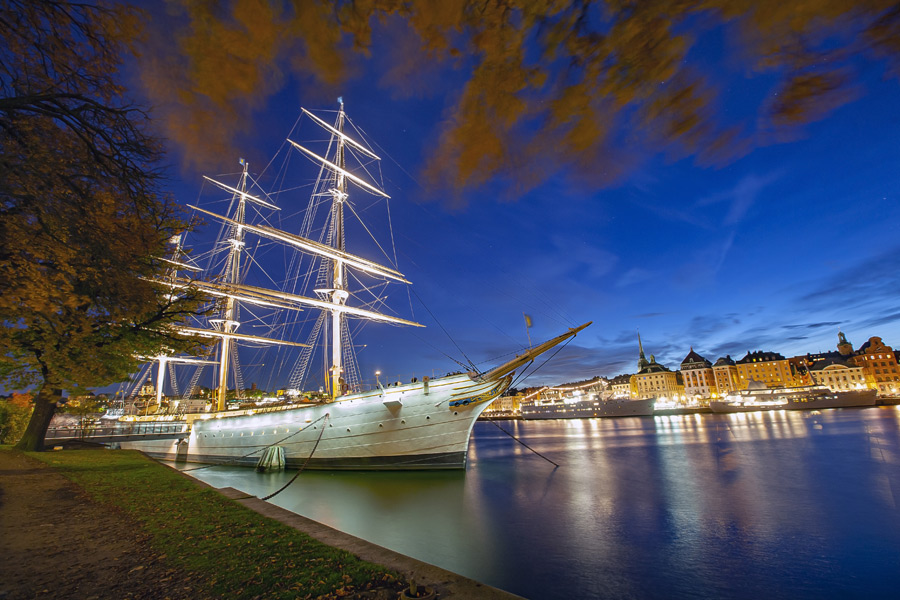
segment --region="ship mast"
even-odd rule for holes
[[[214,326],[218,325],[219,330],[225,335],[220,344],[218,385],[216,401],[216,411],[224,411],[227,405],[226,400],[227,385],[231,350],[234,342],[227,334],[234,333],[241,323],[236,320],[237,312],[237,300],[232,296],[226,296],[223,318],[211,321]],[[239,184],[238,204],[234,219],[237,223],[232,229],[232,237],[227,240],[231,246],[229,252],[224,280],[228,284],[237,284],[240,280],[240,268],[241,254],[244,244],[244,238],[243,224],[245,219],[246,197],[246,185],[248,174],[248,162],[241,159],[243,170]]]
[[[345,288],[343,261],[338,256],[333,259],[331,302],[336,308],[332,309],[332,355],[331,378],[331,397],[333,402],[342,394],[342,331],[343,311],[338,308],[344,305],[349,295]],[[333,230],[332,245],[335,250],[345,251],[343,224],[343,204],[347,197],[344,173],[346,166],[344,152],[345,139],[343,132],[345,117],[343,101],[339,98],[340,106],[335,129],[341,134],[337,136],[336,163],[339,169],[336,173],[335,187],[330,190],[333,199],[332,208],[332,218]]]
[[[301,109],[312,121],[332,135],[328,150],[322,156],[288,138],[287,142],[331,174],[317,182],[315,196],[331,196],[329,236],[321,244],[301,236],[289,234],[264,226],[246,225],[248,232],[275,240],[327,260],[321,264],[319,287],[314,290],[319,300],[289,293],[280,293],[278,302],[316,307],[331,314],[331,358],[330,375],[326,378],[331,402],[336,400],[346,392],[344,352],[349,343],[345,335],[346,317],[421,327],[421,324],[369,310],[348,305],[349,293],[348,270],[360,270],[370,275],[405,283],[410,283],[397,271],[346,251],[344,209],[349,197],[348,190],[351,183],[366,192],[385,199],[391,198],[383,190],[348,170],[348,153],[351,162],[360,155],[376,161],[381,159],[364,145],[343,133],[348,120],[344,109],[343,99],[338,98],[339,110],[333,127],[306,109]],[[243,287],[245,293],[259,294],[259,290]],[[323,345],[328,345],[326,332]]]

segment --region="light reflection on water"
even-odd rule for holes
[[[553,467],[487,423],[476,423],[467,472],[357,473],[306,472],[272,503],[378,544],[529,598],[895,598],[900,584],[900,522],[896,500],[900,494],[900,409],[884,407],[868,409],[674,416],[500,423],[503,427],[561,466]],[[295,473],[259,474],[247,469],[217,467],[191,473],[216,487],[232,486],[260,497],[277,489]]]

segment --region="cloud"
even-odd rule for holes
[[[900,267],[900,247],[896,245],[878,254],[867,257],[823,279],[814,287],[797,300],[806,307],[829,308],[840,306],[846,310],[855,307],[876,305],[885,301],[895,303],[900,293],[900,279],[896,276]]]
[[[582,240],[574,243],[570,237],[557,234],[549,237],[554,249],[550,253],[546,253],[540,264],[542,269],[549,271],[556,270],[578,274],[578,279],[597,280],[608,274],[619,261],[619,256]],[[566,256],[565,260],[560,260],[559,256]]]
[[[638,267],[635,267],[625,272],[615,284],[615,288],[623,288],[649,280],[656,275],[652,272]]]
[[[733,188],[702,198],[695,203],[695,208],[706,207],[721,203],[726,203],[728,207],[727,213],[723,219],[722,224],[728,226],[735,225],[741,222],[758,198],[762,190],[778,180],[783,174],[779,171],[763,175],[749,174],[741,178]]]
[[[825,327],[835,327],[840,325],[843,323],[840,321],[828,321],[824,322],[810,323],[804,324],[782,325],[782,328],[787,329],[817,329]]]
[[[874,327],[891,323],[896,321],[900,321],[900,312],[895,312],[895,313],[873,318],[860,322],[858,326],[865,327]]]
[[[723,315],[716,314],[695,316],[689,321],[686,329],[685,336],[695,339],[701,339],[716,334],[741,323],[738,313],[727,313]]]
[[[713,285],[733,244],[735,237],[735,231],[729,231],[723,240],[695,248],[693,255],[689,260],[682,261],[681,266],[674,271],[674,282],[684,288],[690,289],[705,285]]]

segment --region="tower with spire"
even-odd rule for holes
[[[837,349],[840,354],[845,357],[850,357],[853,353],[852,344],[849,343],[845,335],[842,331],[839,331],[838,336],[838,340]]]
[[[645,356],[639,331],[638,332],[639,352],[638,367],[638,371],[643,369],[648,366],[649,366],[650,362],[645,358]]]

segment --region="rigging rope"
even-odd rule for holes
[[[541,454],[535,450],[519,439],[514,435],[504,429],[495,421],[491,420],[490,422],[496,426],[501,431],[538,456],[546,460],[552,464],[556,467],[559,467],[559,465],[545,456]]]
[[[206,465],[189,469],[184,469],[180,472],[188,472],[196,470],[200,470],[220,466],[227,466],[245,458],[249,457],[256,453],[271,447],[279,445],[291,438],[301,433],[314,425],[321,420],[330,418],[330,412],[311,422],[296,432],[274,443],[266,445],[261,445],[256,449],[247,454],[232,459],[223,463]],[[318,439],[321,439],[321,431]]]
[[[571,342],[575,338],[573,336],[560,346],[539,365],[536,368],[526,375],[524,368],[521,374],[510,386],[511,387],[519,384],[536,373],[541,368],[551,360]],[[533,362],[529,364],[533,364]]]
[[[465,353],[460,347],[442,324],[432,312],[419,295],[411,287],[409,288],[429,314],[447,336],[457,349],[463,356],[469,364],[465,365],[454,359],[458,364],[476,371],[478,370],[474,363]]]
[[[326,427],[325,426],[330,415],[330,413],[326,413],[324,417],[325,421],[314,446],[312,450],[297,473],[282,487],[273,493],[261,498],[261,500],[266,501],[270,499],[283,491],[293,483],[305,469],[309,461],[315,452],[324,433]]]

